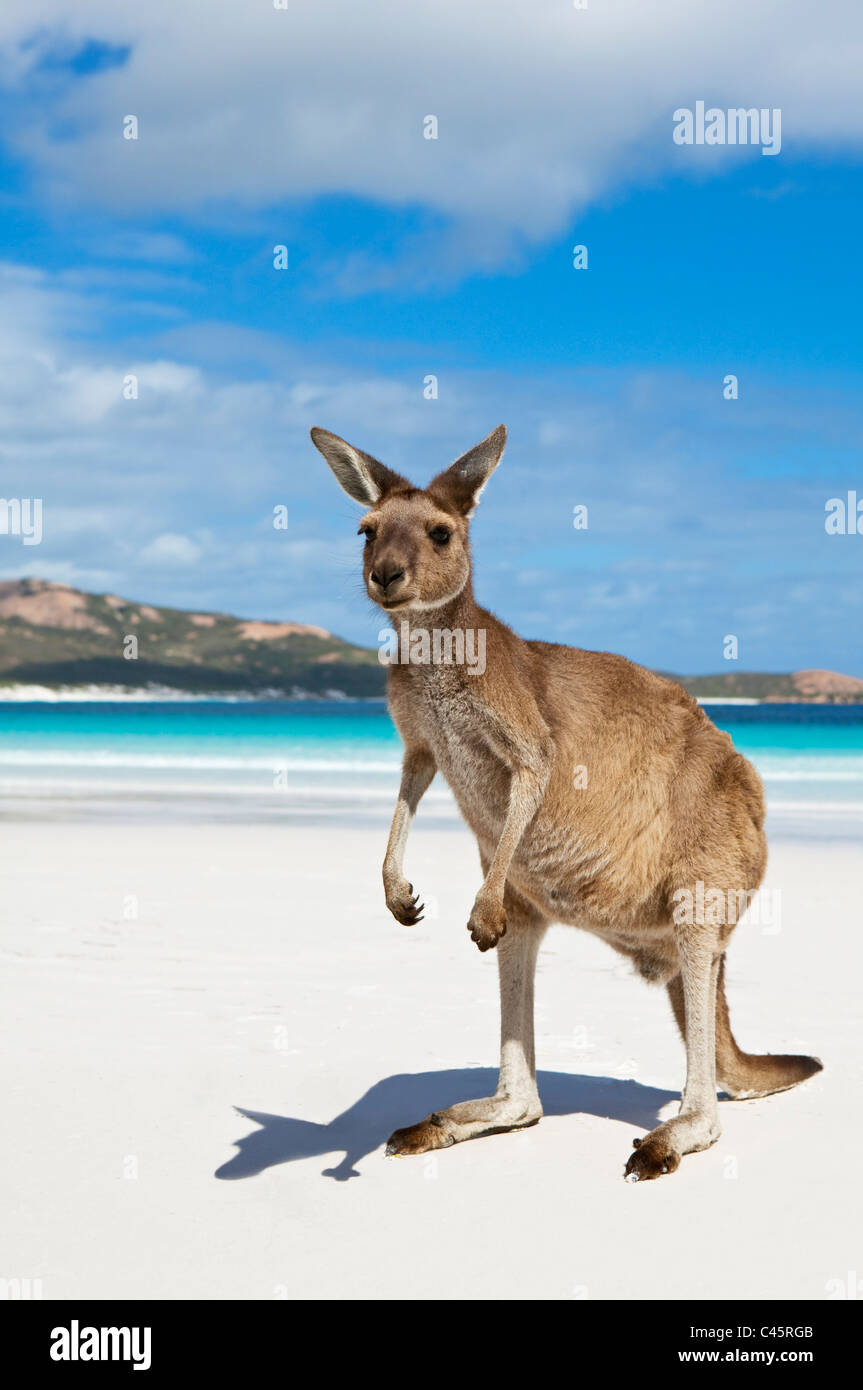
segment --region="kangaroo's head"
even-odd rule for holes
[[[484,485],[502,457],[507,435],[503,424],[432,480],[426,489],[415,488],[406,479],[329,431],[313,427],[310,435],[345,492],[366,509],[358,530],[365,538],[362,570],[368,595],[385,611],[440,608],[463,592],[470,575],[468,525]]]

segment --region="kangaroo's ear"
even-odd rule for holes
[[[351,498],[366,507],[376,504],[387,491],[411,486],[406,480],[371,456],[355,448],[338,436],[322,428],[315,427],[310,430],[312,441],[324,457],[342,488]]]
[[[502,457],[506,443],[507,433],[504,425],[500,425],[480,443],[457,459],[449,468],[434,478],[428,490],[438,495],[468,518],[472,515],[479,501],[483,488]]]

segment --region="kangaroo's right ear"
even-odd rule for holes
[[[314,427],[310,432],[312,441],[324,457],[342,488],[351,498],[366,507],[374,505],[388,492],[396,488],[405,488],[410,486],[406,479],[388,468],[373,457],[355,448],[338,436],[322,428]]]

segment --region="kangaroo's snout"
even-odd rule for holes
[[[377,565],[372,571],[370,576],[372,583],[381,589],[385,595],[391,586],[398,587],[398,581],[405,579],[405,568],[397,561],[385,562]]]

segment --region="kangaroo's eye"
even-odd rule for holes
[[[436,543],[442,545],[448,543],[451,537],[451,531],[445,526],[441,525],[434,528],[429,532],[430,539]]]
[[[366,525],[368,526],[361,526],[358,531],[357,535],[363,535],[368,543],[372,542],[375,538],[376,533],[373,527]]]

